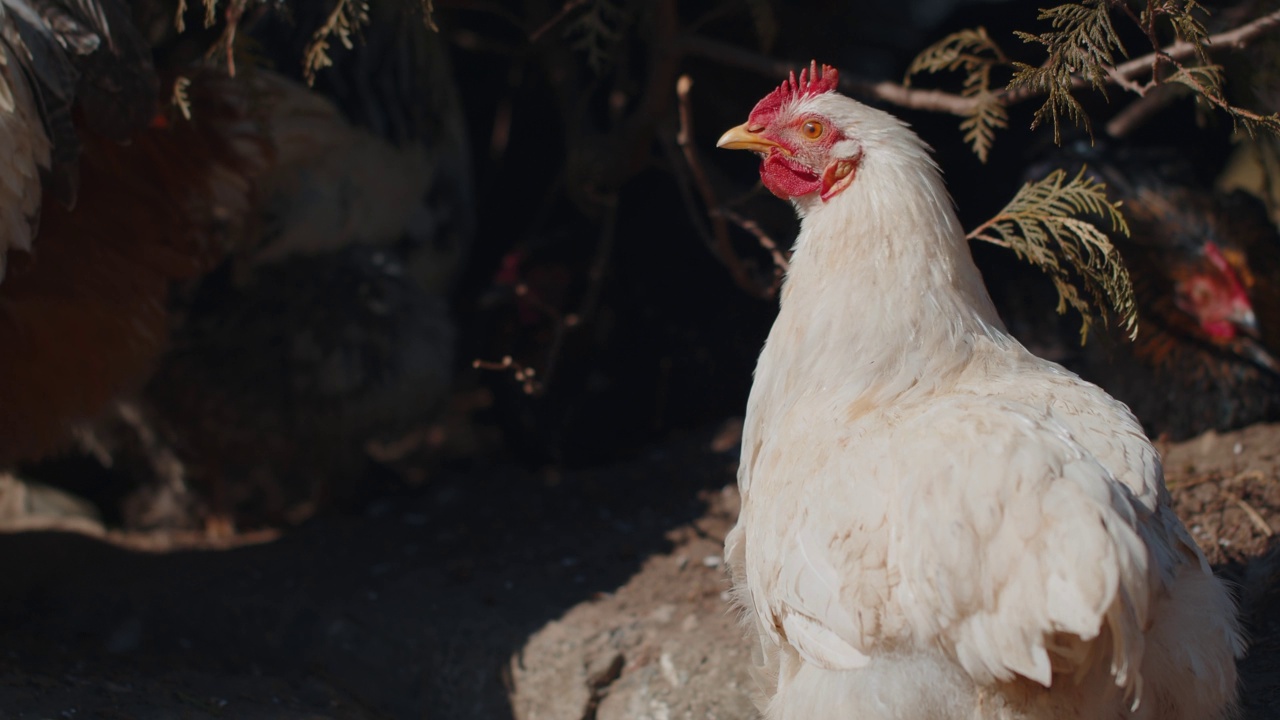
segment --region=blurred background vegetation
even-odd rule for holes
[[[1245,187],[1275,210],[1275,7],[1259,1],[1090,0],[1053,4],[990,0],[772,2],[380,0],[315,3],[243,0],[178,3],[147,0],[134,4],[135,19],[153,48],[163,95],[188,116],[192,77],[232,73],[250,88],[277,155],[258,187],[247,247],[176,295],[173,348],[129,408],[140,418],[91,426],[78,436],[92,452],[47,460],[31,473],[90,494],[112,523],[192,525],[227,512],[249,526],[301,520],[329,500],[367,498],[387,483],[420,482],[438,468],[507,459],[532,467],[580,467],[626,457],[667,436],[740,414],[796,226],[790,208],[763,192],[750,159],[714,153],[714,140],[784,76],[814,59],[840,68],[845,92],[905,117],[935,149],[966,226],[974,229],[976,255],[1007,320],[1027,344],[1103,382],[1133,354],[1125,335],[1157,332],[1162,319],[1141,307],[1155,296],[1175,305],[1176,267],[1147,267],[1112,244],[1159,248],[1190,215],[1126,238],[1125,176],[1154,157],[1177,156],[1179,171],[1156,175],[1208,198],[1217,180]],[[1269,417],[1277,367],[1255,331],[1247,349],[1231,348],[1193,332],[1176,340],[1210,354],[1168,373],[1191,388],[1170,399],[1193,418],[1162,425],[1168,412],[1139,410],[1153,431],[1180,435]],[[1252,380],[1203,387],[1204,366],[1240,358]],[[1260,293],[1268,293],[1272,227],[1250,257]],[[1262,407],[1236,411],[1245,387],[1264,387]],[[1092,318],[1103,328],[1083,351],[1076,332]],[[172,461],[182,468],[183,501],[155,488],[175,485]],[[86,462],[118,477],[112,482],[84,481]],[[1161,357],[1140,359],[1132,375],[1151,376]],[[1275,308],[1255,308],[1269,333]],[[154,509],[166,503],[188,508],[172,516]],[[1203,236],[1181,251],[1199,259]],[[1141,291],[1136,305],[1126,266]]]

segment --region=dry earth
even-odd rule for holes
[[[277,539],[225,549],[204,548],[190,539],[31,531],[0,537],[0,622],[0,718],[425,718],[491,720],[749,720],[748,648],[725,604],[719,544],[734,518],[733,453],[722,433],[707,431],[672,440],[633,460],[597,470],[568,473],[531,472],[501,465],[447,471],[422,487],[376,501],[357,516],[321,518]],[[1247,718],[1276,717],[1280,709],[1280,573],[1269,549],[1272,531],[1280,528],[1280,426],[1259,426],[1162,448],[1178,507],[1223,573],[1239,584],[1256,642],[1243,664]]]

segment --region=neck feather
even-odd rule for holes
[[[893,395],[925,378],[941,379],[963,369],[981,338],[1003,345],[1014,343],[1007,335],[987,293],[939,173],[923,145],[911,135],[912,143],[865,159],[852,185],[825,203],[811,196],[797,204],[803,220],[782,294],[782,306],[765,352],[789,357],[762,358],[762,364],[818,374],[817,383],[850,382],[850,370],[861,378],[864,388]]]

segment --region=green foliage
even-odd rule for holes
[[[191,84],[191,80],[184,76],[179,76],[175,79],[172,91],[171,102],[179,111],[186,120],[190,120],[192,116],[191,103],[189,96],[189,89]]]
[[[919,73],[963,72],[960,96],[969,103],[954,102],[942,108],[963,116],[961,131],[979,159],[986,162],[997,129],[1007,127],[1007,104],[1032,97],[1045,98],[1033,117],[1032,130],[1051,120],[1056,143],[1061,141],[1061,125],[1065,119],[1092,132],[1089,117],[1073,93],[1089,87],[1105,95],[1109,84],[1141,96],[1163,83],[1187,87],[1202,105],[1223,111],[1251,135],[1264,130],[1272,137],[1280,136],[1280,115],[1262,115],[1231,104],[1223,92],[1223,69],[1209,61],[1210,38],[1202,19],[1208,13],[1194,0],[1076,0],[1040,10],[1038,19],[1050,23],[1047,32],[1015,32],[1016,37],[1045,51],[1042,63],[1011,62],[982,28],[953,33],[922,52],[908,67],[906,82]],[[1059,313],[1071,307],[1082,314],[1082,339],[1092,322],[1091,303],[1104,318],[1111,307],[1132,337],[1137,333],[1132,287],[1121,260],[1105,233],[1082,215],[1111,224],[1113,231],[1127,231],[1118,204],[1107,203],[1104,186],[1081,174],[1069,182],[1061,170],[1038,182],[1025,185],[1002,212],[970,235],[1009,248],[1048,273],[1059,293]],[[1117,59],[1128,55],[1113,25],[1113,17],[1127,17],[1140,27],[1153,48],[1145,58],[1117,65]],[[1003,66],[1012,70],[1012,76],[1003,90],[992,90],[992,71]],[[1162,46],[1161,35],[1172,35],[1185,44],[1174,50]]]
[[[1165,82],[1182,84],[1195,92],[1199,101],[1205,105],[1218,108],[1228,113],[1237,127],[1242,128],[1251,136],[1255,136],[1259,131],[1266,131],[1280,136],[1280,114],[1262,115],[1231,104],[1223,94],[1223,75],[1221,65],[1202,65],[1189,67],[1179,66],[1172,74],[1165,78]]]
[[[1089,119],[1072,92],[1076,75],[1082,77],[1095,89],[1104,94],[1110,68],[1114,66],[1115,51],[1127,54],[1115,32],[1108,0],[1085,0],[1081,3],[1067,3],[1040,11],[1038,19],[1050,21],[1052,30],[1039,34],[1014,32],[1024,42],[1044,45],[1049,58],[1041,65],[1035,66],[1020,62],[1013,64],[1016,70],[1009,84],[1010,89],[1024,88],[1046,96],[1046,102],[1035,112],[1032,128],[1037,128],[1047,117],[1053,121],[1055,142],[1061,142],[1060,124],[1063,116],[1091,131]]]
[[[573,48],[586,54],[588,65],[595,74],[600,75],[611,65],[616,54],[615,50],[625,36],[627,27],[632,19],[624,0],[589,0],[587,10],[577,17],[566,29],[566,36],[574,38]]]
[[[338,0],[324,24],[316,30],[304,52],[304,77],[308,84],[314,83],[316,74],[319,70],[332,65],[332,60],[329,55],[330,43],[335,37],[347,50],[353,47],[352,36],[369,21],[367,0]]]
[[[990,38],[983,27],[953,33],[920,53],[907,69],[904,84],[909,85],[912,76],[920,73],[965,72],[961,95],[975,101],[960,125],[965,142],[969,143],[981,161],[985,163],[994,140],[995,130],[1007,127],[1007,111],[1001,98],[991,88],[991,70],[1008,62],[1002,51]]]
[[[208,28],[213,26],[216,21],[216,12],[219,0],[202,0],[203,7],[205,12],[204,19],[204,27]],[[180,33],[185,31],[185,15],[188,9],[187,0],[178,0],[175,12],[175,27]]]
[[[1085,128],[1092,135],[1090,120],[1074,93],[1084,86],[1105,94],[1112,83],[1141,96],[1160,84],[1177,84],[1189,89],[1203,105],[1226,112],[1236,125],[1252,135],[1261,130],[1280,134],[1280,115],[1262,115],[1234,105],[1224,96],[1222,67],[1211,63],[1208,54],[1209,36],[1202,19],[1208,12],[1194,0],[1147,0],[1136,14],[1130,6],[1134,0],[1079,0],[1040,10],[1039,19],[1049,21],[1050,29],[1042,33],[1014,32],[1025,43],[1041,46],[1047,55],[1042,63],[1010,62],[983,28],[959,31],[924,50],[909,66],[907,80],[918,73],[961,72],[965,75],[959,95],[974,102],[959,106],[965,140],[985,162],[997,129],[1007,127],[1007,105],[1012,98],[1043,97],[1045,101],[1033,116],[1032,130],[1051,120],[1056,142],[1061,141],[1061,126],[1064,120]],[[1134,63],[1127,63],[1123,75],[1117,65],[1117,58],[1128,56],[1113,26],[1113,15],[1118,12],[1128,16],[1144,31],[1152,45],[1147,82],[1134,82]],[[1160,32],[1171,34],[1191,48],[1174,57],[1159,45]],[[1004,65],[1014,72],[1003,90],[992,90],[992,71]],[[1190,54],[1194,64],[1185,61]]]
[[[1168,17],[1178,38],[1193,45],[1197,57],[1203,65],[1210,62],[1205,44],[1208,37],[1207,29],[1196,14],[1208,15],[1208,11],[1193,0],[1185,0],[1181,2],[1174,0],[1163,0],[1163,2],[1151,2],[1141,17],[1142,22],[1153,25],[1155,17],[1162,15]]]
[[[1094,316],[1091,308],[1095,307],[1104,321],[1108,316],[1107,309],[1112,308],[1131,338],[1136,337],[1137,319],[1132,284],[1119,254],[1105,232],[1085,217],[1109,224],[1112,232],[1130,233],[1118,203],[1107,200],[1105,185],[1086,175],[1084,167],[1069,183],[1064,170],[1055,170],[1042,180],[1025,184],[1003,210],[969,234],[969,239],[979,239],[1010,249],[1048,274],[1059,294],[1058,313],[1073,309],[1082,315],[1081,340],[1085,340]],[[1075,283],[1077,279],[1088,297],[1088,302]]]

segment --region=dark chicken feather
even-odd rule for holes
[[[109,139],[123,142],[145,126],[153,112],[159,89],[149,49],[132,24],[128,8],[117,0],[3,0],[4,22],[3,37],[31,83],[48,139],[53,143],[49,185],[59,200],[74,205],[76,186],[76,162],[81,150],[78,129],[72,119],[73,105],[82,109],[88,127]]]
[[[235,219],[247,215],[253,177],[270,152],[259,136],[250,105],[232,81],[195,82],[192,98],[196,110],[191,121],[154,115],[157,120],[125,146],[77,123],[84,150],[80,157],[81,200],[73,210],[58,203],[44,203],[34,254],[14,253],[9,275],[0,286],[0,430],[0,464],[36,459],[69,440],[69,427],[95,418],[113,398],[145,382],[166,345],[170,323],[168,301],[170,284],[204,274],[220,261],[236,235]]]
[[[1075,147],[1060,154],[1051,162],[1033,167],[1029,174],[1041,173],[1049,166],[1076,170],[1082,164],[1120,200],[1132,234],[1111,234],[1133,280],[1139,315],[1139,336],[1130,343],[1119,330],[1096,334],[1070,366],[1129,405],[1150,433],[1181,439],[1209,430],[1225,430],[1280,417],[1280,364],[1276,360],[1280,330],[1280,238],[1260,202],[1244,193],[1217,194],[1199,179],[1189,162],[1166,151]]]
[[[315,88],[306,88],[301,79],[302,48],[328,13],[321,6],[296,3],[290,19],[269,12],[248,32],[281,72],[242,66],[238,77],[254,88],[276,154],[254,192],[254,241],[246,244],[222,270],[203,279],[185,308],[170,351],[141,396],[203,498],[196,514],[143,512],[147,526],[186,526],[202,520],[208,529],[294,522],[333,502],[358,497],[370,488],[371,447],[416,437],[442,406],[452,377],[454,336],[446,295],[471,239],[474,214],[465,123],[442,39],[424,29],[417,0],[389,0],[370,6],[370,21],[353,48],[334,47],[334,64],[318,74]]]

